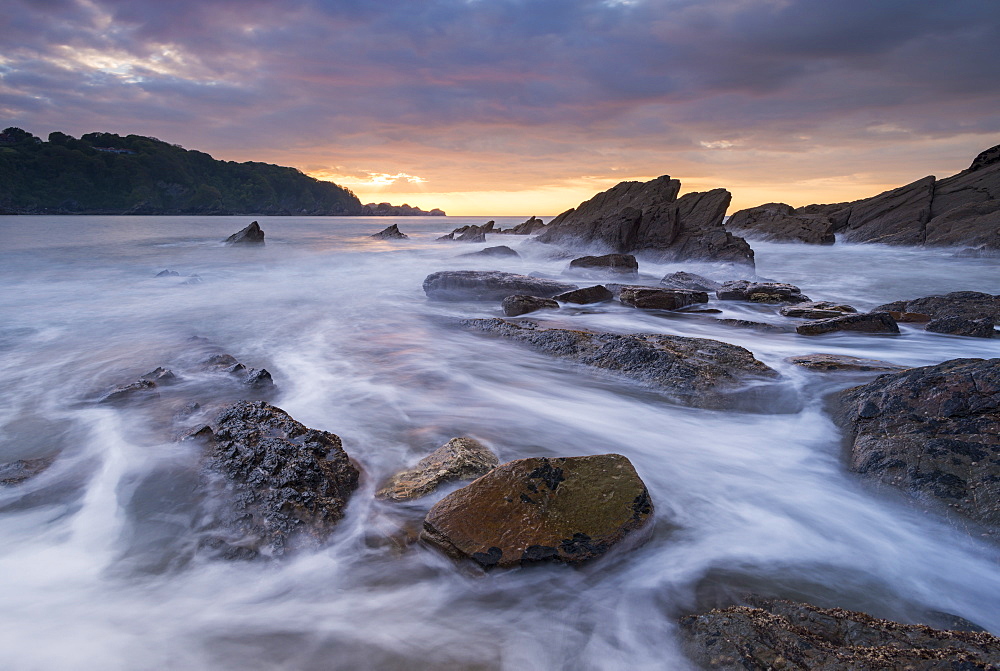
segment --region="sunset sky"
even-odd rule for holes
[[[454,215],[553,215],[624,179],[648,179],[666,173],[681,180],[684,192],[725,186],[734,194],[734,209],[777,200],[797,205],[862,198],[932,173],[944,177],[965,168],[979,151],[1000,143],[1000,0],[170,0],[4,0],[0,14],[0,127],[18,126],[44,138],[55,129],[75,135],[96,131],[149,135],[227,160],[255,160],[288,165],[353,189],[364,202],[381,201],[442,208]]]

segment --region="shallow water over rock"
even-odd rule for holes
[[[565,281],[566,257],[528,237],[503,236],[520,257],[461,257],[500,238],[462,245],[434,240],[460,225],[485,223],[485,218],[393,218],[407,240],[371,240],[387,223],[384,218],[259,218],[266,246],[226,246],[221,241],[250,222],[241,217],[0,217],[0,377],[0,462],[51,459],[49,466],[0,492],[0,669],[157,669],[687,669],[676,618],[720,603],[742,589],[913,623],[932,611],[949,613],[1000,633],[1000,546],[893,491],[876,489],[846,470],[840,433],[826,412],[828,394],[875,378],[879,371],[812,371],[785,360],[795,355],[838,354],[916,367],[961,357],[1000,357],[1000,341],[924,332],[922,324],[899,323],[899,336],[841,332],[812,337],[726,326],[719,318],[795,326],[776,304],[709,300],[719,314],[640,310],[610,300],[530,314],[544,328],[707,337],[744,347],[780,374],[778,415],[685,408],[642,383],[459,328],[460,320],[503,317],[499,301],[428,301],[421,286],[426,275],[444,270],[494,270]],[[457,563],[415,539],[426,511],[461,482],[409,503],[377,501],[375,487],[455,436],[472,436],[494,447],[500,460],[621,453],[634,465],[658,511],[646,544],[575,567],[553,564],[481,572],[472,562]],[[337,434],[362,473],[361,484],[326,543],[278,560],[232,563],[198,555],[198,444],[175,439],[219,406],[238,400],[247,387],[196,366],[209,345],[274,376],[269,400],[306,426]],[[953,259],[951,252],[871,245],[822,247],[755,243],[758,277],[799,286],[812,300],[843,302],[864,311],[886,303],[965,289],[1000,295],[1000,259]],[[157,401],[120,407],[95,400],[161,366],[179,374]],[[656,286],[664,275],[683,270],[721,281],[748,278],[744,268],[702,263],[649,263],[640,258],[638,284]],[[495,218],[503,229],[525,220]]]

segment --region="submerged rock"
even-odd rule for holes
[[[638,263],[635,256],[626,254],[609,254],[600,256],[586,256],[573,259],[569,264],[571,269],[576,269],[601,270],[612,273],[630,274],[634,274],[638,272]]]
[[[512,257],[519,258],[520,254],[515,250],[507,246],[501,246],[488,247],[476,252],[461,254],[462,257],[478,256],[485,257]]]
[[[472,483],[442,499],[427,513],[421,538],[457,558],[468,557],[485,567],[505,567],[546,560],[576,563],[600,556],[645,525],[654,511],[646,487],[627,458],[615,453],[594,456],[522,459],[502,464]]]
[[[745,280],[724,282],[716,291],[717,298],[721,300],[742,300],[763,303],[804,303],[809,301],[808,297],[802,294],[798,287],[787,283],[771,282],[756,282]]]
[[[788,317],[811,319],[820,319],[840,316],[846,313],[857,313],[856,309],[848,305],[825,301],[809,301],[796,304],[783,306],[779,311],[781,315]]]
[[[716,323],[722,324],[727,326],[750,329],[763,332],[776,333],[786,333],[791,332],[790,328],[786,326],[748,320],[731,318],[726,318],[722,319],[718,319]]]
[[[460,271],[440,271],[427,276],[423,283],[423,289],[429,298],[437,300],[501,300],[508,296],[520,294],[544,297],[550,297],[577,288],[575,284],[498,271],[483,271],[464,270]]]
[[[852,314],[806,322],[796,327],[796,332],[802,335],[817,335],[839,331],[851,331],[868,333],[899,334],[899,328],[895,321],[888,312],[872,312],[874,313]]]
[[[117,387],[101,396],[97,403],[121,406],[135,404],[159,398],[159,393],[156,391],[157,385],[153,380],[140,379],[135,382],[125,385]]]
[[[386,240],[391,239],[408,239],[408,236],[402,233],[398,228],[398,224],[392,224],[379,232],[368,236],[375,239],[382,239]]]
[[[265,369],[248,368],[231,355],[224,353],[212,355],[201,363],[204,370],[225,372],[240,379],[242,383],[255,389],[270,389],[273,385],[272,375]]]
[[[630,334],[596,333],[563,329],[540,329],[532,322],[513,323],[500,319],[472,319],[461,322],[468,328],[492,334],[519,342],[545,353],[611,372],[663,391],[674,401],[695,407],[732,407],[737,404],[739,390],[751,381],[777,378],[778,374],[742,347],[708,339],[658,334]]]
[[[49,468],[55,460],[55,455],[30,459],[22,459],[11,462],[0,464],[0,485],[7,486],[17,485],[37,476]]]
[[[683,271],[679,271],[665,276],[660,280],[660,285],[666,288],[710,292],[714,292],[720,288],[722,284],[711,279],[696,274]]]
[[[557,301],[553,299],[534,296],[522,295],[513,295],[503,299],[501,306],[503,311],[506,316],[517,316],[543,309],[558,309],[559,305]]]
[[[1000,667],[1000,639],[985,632],[942,631],[923,625],[913,625],[875,618],[864,613],[837,608],[826,609],[803,603],[750,596],[748,606],[735,606],[680,618],[679,624],[693,658],[705,668],[736,671],[780,669],[810,671],[884,671],[888,670],[939,671],[946,669],[966,671],[991,671]]]
[[[176,271],[168,269],[166,269],[157,273],[154,277],[173,277],[180,276],[180,273]]]
[[[253,221],[250,225],[229,237],[224,241],[228,244],[243,244],[247,245],[256,244],[264,244],[264,233],[261,229],[257,221]]]
[[[589,304],[607,301],[613,299],[614,295],[609,289],[602,285],[582,288],[556,295],[554,297],[556,301],[578,304]]]
[[[881,376],[868,384],[843,391],[837,397],[837,419],[845,429],[851,449],[850,467],[865,477],[937,500],[981,523],[1000,529],[1000,359],[957,359],[936,365],[916,368]]]
[[[675,310],[690,305],[708,302],[708,294],[702,291],[696,291],[660,288],[642,287],[623,287],[619,294],[619,300],[623,304],[638,308]]]
[[[812,370],[823,371],[891,371],[902,370],[909,367],[878,360],[842,355],[823,353],[804,355],[788,357],[786,361]]]
[[[343,450],[340,438],[332,433],[307,428],[282,410],[263,401],[240,401],[222,411],[213,424],[210,440],[210,449],[204,463],[206,486],[215,493],[210,532],[227,557],[253,556],[257,553],[280,555],[297,544],[316,545],[325,540],[343,517],[348,500],[358,485],[359,473]]]
[[[452,438],[447,443],[419,461],[415,467],[395,474],[388,481],[376,494],[376,498],[400,501],[422,497],[437,489],[440,485],[450,481],[474,479],[487,473],[499,464],[499,459],[491,450],[474,439],[466,437]]]

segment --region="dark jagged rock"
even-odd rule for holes
[[[457,558],[470,558],[484,567],[505,567],[547,560],[576,563],[598,557],[642,528],[653,514],[653,506],[646,487],[627,458],[616,454],[562,458],[528,458],[505,463],[463,488],[442,499],[427,513],[421,538]]]
[[[250,225],[236,233],[228,237],[225,242],[228,244],[242,244],[247,245],[264,244],[264,233],[261,229],[257,221],[253,221]]]
[[[734,407],[739,399],[740,389],[752,380],[774,379],[779,375],[742,347],[707,339],[659,334],[631,334],[595,333],[563,329],[540,329],[532,322],[513,323],[500,319],[474,319],[462,321],[465,327],[510,339],[545,353],[611,372],[660,390],[676,402],[696,407]]]
[[[695,274],[683,271],[680,271],[667,275],[661,279],[660,285],[666,288],[699,291],[712,292],[718,290],[722,284],[708,278]]]
[[[466,257],[510,257],[519,258],[520,254],[515,250],[506,246],[496,246],[485,248],[479,251],[462,254],[459,256]]]
[[[843,391],[838,395],[836,418],[845,429],[851,450],[850,467],[865,477],[942,502],[973,519],[994,528],[1000,528],[1000,424],[1000,359],[957,359],[936,365],[916,368],[881,376],[871,383]]]
[[[225,409],[215,420],[208,454],[204,464],[206,487],[216,495],[208,531],[227,557],[249,557],[260,553],[276,556],[299,544],[315,546],[324,541],[343,517],[348,500],[358,486],[359,474],[342,447],[339,437],[332,433],[307,428],[280,409],[261,401],[253,402],[241,401]]]
[[[819,319],[835,317],[840,316],[846,313],[857,313],[856,309],[848,305],[825,301],[809,301],[801,303],[782,307],[779,311],[781,315],[794,318]]]
[[[446,216],[444,211],[436,208],[426,212],[419,207],[411,206],[405,203],[399,206],[395,206],[388,202],[381,203],[371,203],[364,205],[361,211],[361,215],[366,216]]]
[[[753,239],[783,241],[792,241],[813,244],[831,244],[835,243],[834,223],[827,215],[798,213],[789,205],[782,203],[770,203],[738,211],[731,216],[726,223],[727,230]]]
[[[986,319],[995,324],[1000,323],[1000,295],[992,295],[985,293],[970,291],[961,291],[909,300],[897,301],[877,307],[874,311],[894,311],[926,314],[935,319],[950,317],[957,317],[970,320]]]
[[[600,270],[612,273],[627,274],[636,274],[638,271],[638,263],[635,256],[623,254],[608,254],[600,256],[587,256],[581,257],[571,260],[570,265],[570,269],[577,269]]]
[[[478,243],[485,242],[487,233],[495,232],[494,230],[495,222],[492,220],[481,226],[477,225],[466,225],[455,229],[449,234],[439,237],[438,240],[453,240],[457,241]]]
[[[846,242],[872,242],[901,245],[921,245],[924,241],[924,231],[931,214],[931,204],[934,191],[935,180],[933,176],[928,176],[912,183],[851,204],[846,222],[836,230],[838,238]]]
[[[884,334],[899,334],[899,328],[895,321],[888,312],[872,312],[874,313],[852,314],[806,322],[796,327],[796,332],[802,335],[817,335],[839,331],[848,331]]]
[[[447,443],[419,461],[415,467],[395,474],[376,493],[376,498],[400,501],[422,497],[437,489],[441,484],[458,480],[470,480],[484,475],[499,464],[497,456],[488,448],[472,438],[462,437],[452,439]]]
[[[504,314],[509,317],[522,315],[542,309],[558,309],[559,305],[557,301],[553,299],[526,295],[514,295],[503,298],[501,306]]]
[[[98,399],[98,403],[105,404],[122,406],[140,403],[152,400],[158,398],[159,394],[156,390],[157,385],[154,381],[141,379],[137,381],[126,385],[117,387],[103,395]]]
[[[505,234],[518,235],[529,235],[537,233],[543,230],[546,226],[541,219],[533,216],[526,221],[513,227],[513,228],[502,231],[501,232]]]
[[[553,219],[537,239],[542,242],[571,244],[576,243],[599,245],[618,253],[644,252],[672,260],[701,259],[732,262],[753,265],[753,252],[745,241],[728,233],[722,223],[732,195],[724,189],[689,194],[677,199],[680,183],[667,175],[647,182],[623,182]]]
[[[228,354],[217,354],[211,356],[202,363],[202,368],[206,370],[213,370],[227,373],[240,378],[243,383],[255,389],[266,389],[273,386],[273,380],[271,374],[265,369],[249,368]]]
[[[824,353],[801,355],[789,357],[786,361],[812,370],[823,371],[893,371],[902,370],[909,367],[874,359],[861,358],[845,355],[840,355]]]
[[[716,290],[716,296],[721,300],[741,300],[765,303],[804,303],[809,301],[808,297],[802,294],[799,288],[791,284],[774,282],[755,282],[746,280],[728,281]]]
[[[408,236],[402,233],[398,228],[398,224],[392,224],[379,232],[368,236],[374,239],[381,239],[385,240],[396,239],[408,239]]]
[[[168,269],[164,269],[166,270],[161,271],[156,274],[156,277],[175,277],[180,275],[179,272]]]
[[[979,319],[975,320],[958,317],[943,317],[929,321],[925,327],[927,331],[953,335],[984,338],[992,338],[997,334],[991,319]]]
[[[12,462],[0,464],[0,485],[5,486],[11,486],[20,484],[30,479],[35,477],[50,467],[55,460],[55,456],[47,456],[38,458],[17,460]]]
[[[582,288],[556,295],[554,297],[557,301],[578,304],[589,304],[607,301],[613,299],[614,295],[609,289],[602,285]]]
[[[693,659],[707,669],[731,670],[872,671],[905,670],[918,671],[994,671],[1000,667],[1000,639],[985,632],[947,631],[875,618],[864,613],[836,608],[824,609],[804,603],[767,599],[750,595],[746,606],[735,606],[680,618],[679,624]]]
[[[638,308],[675,310],[689,305],[708,302],[708,294],[703,291],[695,291],[646,287],[623,287],[619,294],[619,300],[623,304]]]
[[[463,270],[464,271],[440,271],[427,276],[423,283],[423,289],[428,297],[435,300],[500,300],[511,295],[520,294],[544,297],[550,297],[577,288],[574,284],[504,272]]]

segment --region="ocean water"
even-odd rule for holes
[[[493,269],[560,277],[570,258],[527,237],[492,236],[485,245],[434,241],[452,228],[487,218],[260,218],[268,244],[254,248],[227,247],[219,241],[249,223],[248,217],[21,217],[0,217],[0,462],[52,456],[52,467],[18,486],[0,487],[0,670],[497,669],[689,669],[675,621],[681,615],[726,603],[746,590],[855,609],[903,621],[933,621],[935,611],[954,614],[1000,634],[1000,551],[995,543],[894,492],[872,488],[845,470],[840,432],[829,419],[824,400],[833,391],[870,380],[874,374],[834,375],[804,371],[783,361],[787,356],[827,351],[922,366],[958,357],[1000,357],[1000,341],[938,335],[903,324],[900,337],[838,334],[812,338],[739,329],[718,324],[713,316],[642,311],[611,303],[535,313],[531,318],[546,325],[623,332],[656,332],[713,338],[745,346],[785,376],[770,414],[680,408],[643,387],[454,326],[457,318],[502,316],[494,302],[428,303],[420,286],[427,273],[451,269]],[[308,426],[335,432],[365,475],[329,544],[276,561],[220,562],[196,555],[196,447],[174,440],[184,421],[144,408],[115,408],[95,403],[100,394],[160,366],[182,370],[207,343],[273,375],[278,391],[271,401]],[[505,460],[618,452],[630,458],[649,489],[657,511],[650,540],[636,550],[611,554],[580,568],[549,564],[485,573],[411,540],[426,510],[448,491],[402,505],[372,499],[380,481],[458,435],[475,435]],[[1000,260],[952,258],[950,251],[848,245],[829,248],[755,243],[759,275],[796,284],[813,299],[846,301],[861,310],[892,300],[960,290],[1000,293]],[[205,406],[239,397],[241,389],[194,375],[179,387]],[[648,281],[680,269],[734,279],[740,274],[720,265],[641,263]],[[726,302],[722,316],[783,323],[775,307]],[[516,248],[521,259],[462,258],[460,254],[501,243]],[[366,237],[393,222],[412,237],[405,241],[376,241]],[[505,228],[525,218],[495,218]]]

